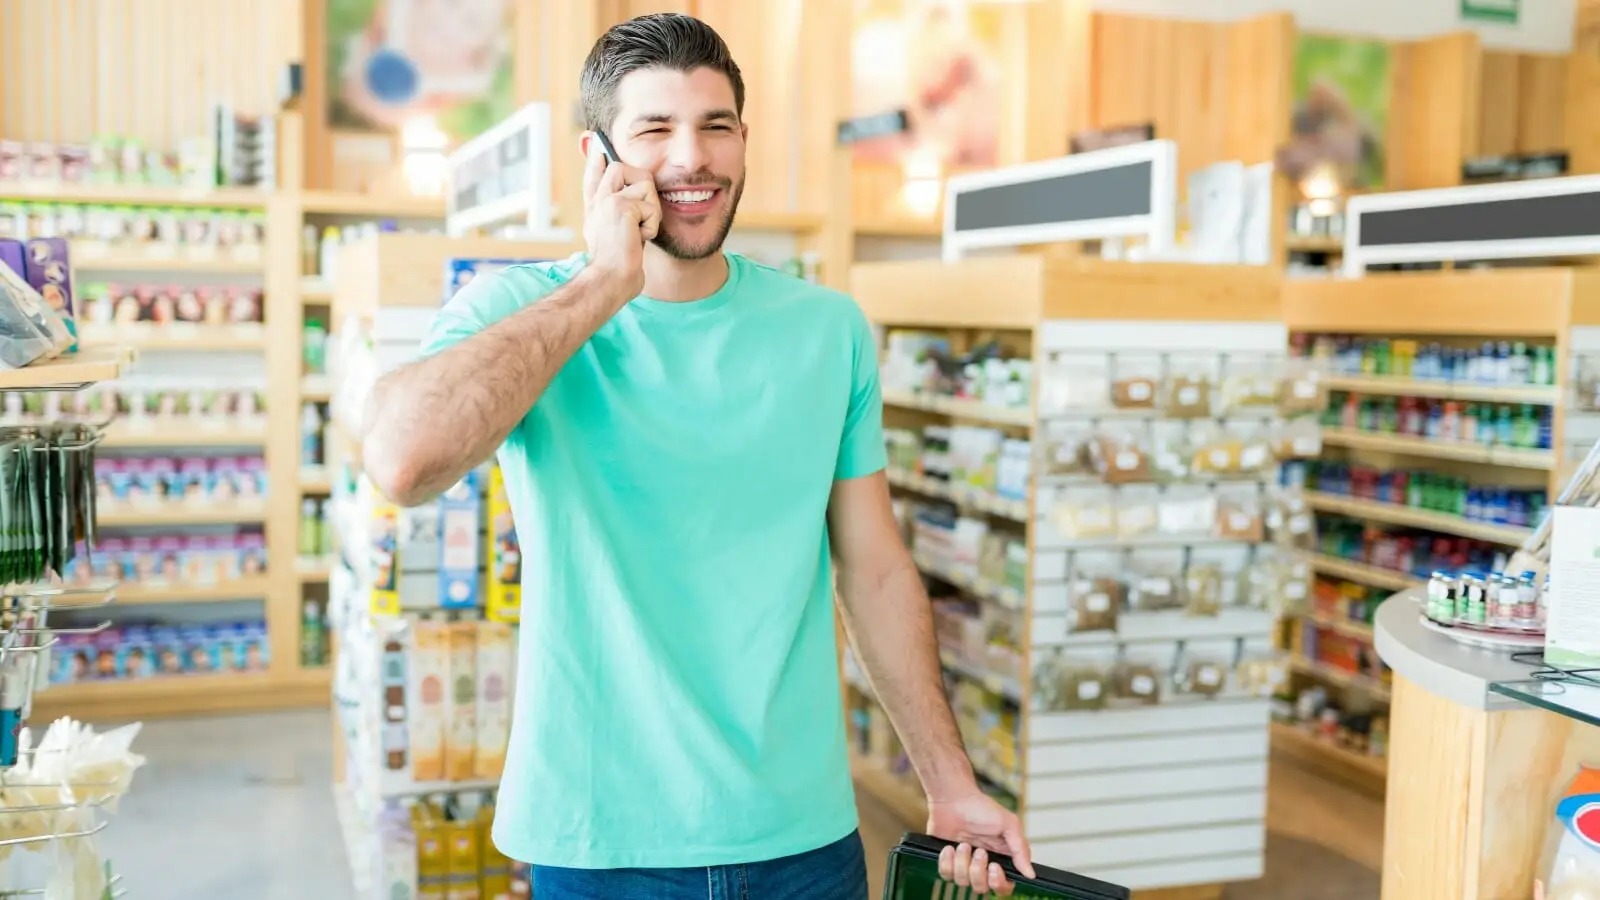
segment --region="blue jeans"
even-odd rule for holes
[[[862,843],[858,831],[819,849],[769,861],[713,867],[588,870],[541,866],[532,867],[533,893],[536,900],[867,900],[867,877]]]

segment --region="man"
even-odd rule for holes
[[[943,694],[927,596],[899,536],[886,486],[875,344],[867,321],[851,299],[722,251],[745,181],[742,77],[720,36],[696,18],[664,13],[623,22],[600,38],[583,67],[585,254],[476,279],[439,313],[421,359],[379,381],[362,436],[367,472],[386,495],[408,505],[433,497],[497,450],[527,563],[516,709],[493,835],[506,855],[532,863],[540,900],[721,897],[778,900],[866,898],[865,869],[848,770],[832,623],[832,555],[847,625],[930,798],[930,832],[962,843],[941,861],[948,878],[983,892],[1012,890],[988,851],[1010,852],[1031,873],[1018,818],[979,791]],[[609,135],[621,160],[607,165],[593,130]]]

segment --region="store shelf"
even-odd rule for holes
[[[1390,690],[1388,686],[1375,679],[1346,671],[1335,667],[1299,656],[1292,656],[1291,661],[1292,668],[1296,671],[1319,679],[1335,685],[1363,691],[1377,699],[1388,701],[1390,697]]]
[[[1374,640],[1374,633],[1371,624],[1352,620],[1343,617],[1312,611],[1303,615],[1305,619],[1349,637],[1369,643]]]
[[[121,376],[137,355],[131,348],[104,346],[82,349],[78,352],[39,362],[22,368],[0,369],[0,390],[33,390],[77,386],[112,380]]]
[[[1548,470],[1554,466],[1555,454],[1548,450],[1529,450],[1462,442],[1453,442],[1410,436],[1368,433],[1350,429],[1329,427],[1323,429],[1323,441],[1325,445],[1394,453],[1420,457],[1446,459],[1471,463]]]
[[[259,446],[266,440],[265,430],[245,430],[234,428],[207,428],[181,421],[157,423],[149,419],[136,424],[125,421],[115,422],[105,430],[104,445],[108,447],[168,447],[181,448],[193,446],[220,447],[238,446],[243,447]]]
[[[332,388],[330,376],[323,374],[317,375],[304,375],[301,380],[301,399],[308,402],[326,402],[331,398]]]
[[[918,218],[909,216],[877,215],[869,218],[857,217],[853,224],[856,236],[864,236],[894,238],[940,238],[944,230],[942,218]]]
[[[1300,555],[1318,573],[1337,577],[1362,584],[1388,589],[1397,592],[1424,585],[1423,580],[1398,571],[1386,569],[1355,561],[1347,560],[1319,553],[1304,552]]]
[[[1513,546],[1520,546],[1534,531],[1530,528],[1475,521],[1458,516],[1394,504],[1321,492],[1312,491],[1304,493],[1307,503],[1314,510],[1334,513],[1367,520],[1417,528]]]
[[[271,580],[265,576],[251,576],[208,585],[190,584],[157,585],[125,584],[118,586],[116,593],[116,604],[123,605],[176,604],[218,602],[266,597],[271,589]]]
[[[916,564],[921,571],[947,582],[976,597],[994,602],[1005,608],[1020,611],[1025,607],[1023,593],[1010,586],[997,584],[982,576],[970,575],[950,567],[945,566],[922,554],[913,554]]]
[[[1324,377],[1323,381],[1329,389],[1371,395],[1404,396],[1426,398],[1515,404],[1554,405],[1559,402],[1559,392],[1555,386],[1526,386],[1504,387],[1468,382],[1455,382],[1382,376],[1346,376],[1334,375]]]
[[[299,485],[302,494],[324,494],[331,493],[332,483],[329,470],[324,466],[302,466],[300,470]]]
[[[103,252],[87,249],[74,245],[71,252],[72,269],[79,271],[106,272],[138,272],[228,274],[262,274],[265,264],[259,259],[237,259],[222,257],[211,259],[190,258],[175,256],[162,257],[142,254],[122,248],[114,248]]]
[[[946,668],[962,677],[1018,704],[1022,703],[1022,690],[1016,680],[987,670],[981,666],[965,661],[952,652],[940,648],[940,663]]]
[[[884,390],[882,399],[885,406],[923,410],[960,419],[1002,425],[1029,427],[1034,422],[1031,409],[1001,407],[980,402],[924,394]]]
[[[926,797],[912,776],[908,777],[897,776],[877,762],[852,754],[850,761],[851,774],[858,787],[885,805],[901,820],[919,830],[926,827],[928,812]]]
[[[1275,756],[1282,755],[1304,766],[1359,788],[1370,795],[1381,796],[1386,789],[1387,763],[1385,758],[1357,753],[1317,736],[1302,728],[1282,722],[1272,722],[1271,727],[1271,747]]]
[[[890,468],[886,471],[887,479],[892,485],[927,495],[948,499],[961,506],[1001,516],[1014,521],[1025,522],[1030,518],[1028,501],[1008,498],[979,489],[926,477],[907,470]]]
[[[131,329],[125,333],[107,337],[85,337],[81,343],[83,347],[97,348],[109,345],[123,345],[147,352],[174,351],[207,352],[260,351],[265,348],[265,333],[262,327],[234,328],[226,326],[207,326],[188,328],[180,326]]]
[[[127,721],[165,715],[244,712],[315,705],[319,701],[325,702],[331,690],[330,669],[285,669],[282,673],[260,672],[154,677],[146,679],[85,682],[50,686],[36,693],[32,720],[49,721],[64,714],[91,721]]]
[[[96,522],[103,527],[182,526],[214,524],[247,524],[264,522],[266,517],[265,503],[245,504],[220,504],[208,506],[193,506],[181,503],[158,503],[145,507],[128,505],[114,506],[100,506]]]
[[[309,557],[301,556],[296,559],[295,572],[298,579],[303,583],[310,583],[327,582],[330,577],[334,563],[332,557]]]
[[[302,278],[300,285],[300,293],[302,305],[328,305],[332,300],[334,287],[332,282],[324,278],[313,276],[307,276]]]
[[[1344,242],[1342,238],[1312,235],[1285,235],[1285,249],[1290,252],[1342,254],[1344,247]]]
[[[118,185],[35,182],[0,182],[0,200],[33,201],[103,205],[253,209],[264,207],[269,196],[267,192],[255,189],[164,187],[138,185]]]
[[[302,193],[302,203],[305,212],[311,214],[336,215],[382,218],[420,218],[443,219],[447,213],[443,197],[419,197],[400,194],[380,195],[332,191],[312,190]]]

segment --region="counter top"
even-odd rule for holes
[[[1374,621],[1375,647],[1380,658],[1399,676],[1437,696],[1465,707],[1483,709],[1508,705],[1508,699],[1489,693],[1489,683],[1527,679],[1532,670],[1530,666],[1512,661],[1508,653],[1485,650],[1461,644],[1422,625],[1420,605],[1424,590],[1419,588],[1396,594],[1381,604]]]

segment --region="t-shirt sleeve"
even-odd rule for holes
[[[538,301],[555,289],[555,283],[531,266],[517,266],[475,278],[459,290],[435,315],[422,342],[421,355],[426,356],[436,354],[478,333],[528,305]]]
[[[852,303],[853,371],[851,381],[851,395],[836,462],[835,480],[851,479],[872,474],[886,467],[887,460],[882,431],[882,405],[877,350],[871,327],[863,314]]]

